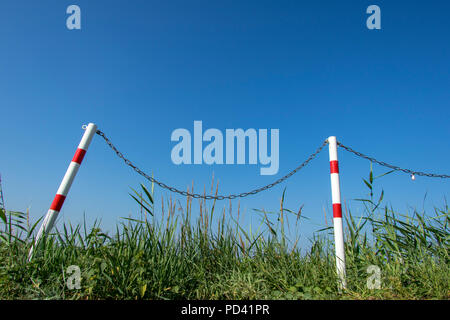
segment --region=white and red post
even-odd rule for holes
[[[32,260],[33,250],[41,239],[43,234],[49,232],[52,228],[61,209],[80,166],[93,137],[97,130],[97,126],[90,122],[85,128],[85,132],[72,160],[58,189],[55,197],[45,217],[37,235],[34,245],[29,252],[28,261]]]
[[[334,232],[336,256],[337,273],[340,279],[340,287],[345,290],[346,287],[346,276],[345,259],[344,240],[342,216],[342,212],[340,191],[339,170],[337,151],[337,141],[335,136],[331,136],[328,138],[329,150],[330,170],[332,199],[333,212]]]

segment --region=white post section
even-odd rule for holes
[[[38,243],[41,239],[43,234],[49,232],[52,228],[65,200],[76,175],[87,150],[91,142],[93,137],[97,130],[97,126],[90,122],[85,128],[85,132],[77,149],[74,156],[58,189],[55,197],[41,225],[34,244],[29,251],[28,261],[31,261],[33,253],[34,247],[36,247]]]
[[[337,273],[340,279],[340,285],[342,289],[346,289],[346,275],[345,262],[344,239],[342,217],[342,212],[340,191],[339,170],[337,152],[337,141],[335,136],[331,136],[328,138],[329,148],[330,170],[333,212],[334,232],[336,256]]]

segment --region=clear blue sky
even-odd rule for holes
[[[357,150],[402,167],[445,174],[449,174],[450,58],[450,3],[446,1],[110,1],[7,1],[0,3],[0,169],[8,209],[24,211],[29,206],[33,220],[46,213],[82,134],[81,125],[94,121],[133,162],[166,183],[184,189],[194,181],[197,192],[209,185],[212,173],[220,180],[220,194],[248,191],[277,179],[298,165],[330,135]],[[193,120],[202,120],[204,128],[256,128],[278,128],[280,132],[280,168],[277,176],[261,176],[256,165],[175,166],[171,161],[170,153],[174,143],[170,141],[171,132],[179,127],[193,131]],[[90,221],[100,217],[107,229],[124,216],[136,216],[138,208],[127,193],[145,181],[120,162],[98,135],[93,141],[62,210],[59,221],[80,222],[84,212]],[[304,214],[310,218],[301,231],[307,234],[324,226],[323,207],[330,213],[331,204],[328,155],[326,149],[307,167],[274,189],[241,201],[241,207],[249,217],[253,208],[277,209],[283,188],[287,188],[287,207],[295,210],[304,203]],[[449,181],[419,177],[413,182],[407,175],[396,173],[381,179],[387,201],[400,211],[412,207],[421,208],[426,194],[425,206],[441,206],[449,193]],[[361,178],[368,175],[369,163],[340,149],[342,199],[357,210],[359,205],[351,200],[367,194]],[[72,4],[81,6],[82,30],[68,30],[66,8]],[[368,30],[366,9],[371,3],[381,7],[381,30]],[[169,195],[167,191],[157,188],[156,195]],[[376,174],[387,171],[376,166]]]

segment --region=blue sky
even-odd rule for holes
[[[24,211],[29,206],[32,218],[36,219],[46,213],[82,134],[81,125],[94,121],[132,161],[167,184],[184,189],[194,181],[197,192],[210,185],[212,172],[219,181],[221,194],[244,192],[272,182],[298,165],[330,135],[359,151],[400,166],[416,170],[449,174],[449,124],[450,78],[449,3],[444,1],[112,1],[9,1],[0,3],[0,147],[0,166],[7,209]],[[204,128],[280,129],[280,169],[276,176],[261,176],[256,165],[174,165],[169,157],[174,143],[170,141],[171,132],[179,127],[193,131],[193,120],[202,120]],[[122,164],[99,137],[95,137],[62,210],[59,221],[80,222],[84,212],[89,221],[99,217],[109,229],[123,216],[136,216],[138,209],[127,193],[144,180]],[[282,192],[286,186],[286,206],[295,211],[304,203],[304,214],[310,218],[301,228],[305,236],[325,225],[324,207],[330,219],[331,204],[328,155],[326,149],[307,167],[274,189],[241,201],[241,207],[250,218],[253,208],[277,210]],[[449,181],[418,177],[414,182],[405,174],[396,173],[382,178],[379,183],[386,193],[386,200],[401,212],[410,207],[421,209],[426,195],[425,207],[441,206],[449,193]],[[359,205],[351,200],[367,195],[361,178],[368,175],[369,163],[340,149],[342,199],[357,211]],[[81,7],[82,30],[68,30],[66,9],[71,3]],[[381,30],[368,30],[366,9],[371,3],[381,7]],[[157,188],[157,196],[169,196],[167,191]],[[387,171],[375,165],[376,174]]]

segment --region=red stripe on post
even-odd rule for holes
[[[72,161],[78,163],[80,165],[86,153],[86,150],[79,148],[78,148],[75,153],[74,157],[73,157]]]
[[[332,160],[334,161],[330,161],[330,171],[331,175],[333,173],[339,173],[339,169],[338,162],[337,160]]]
[[[333,217],[336,218],[342,218],[342,211],[341,204],[333,204]]]
[[[57,193],[50,207],[51,210],[58,211],[58,213],[61,209],[66,197],[62,195],[58,194]]]

